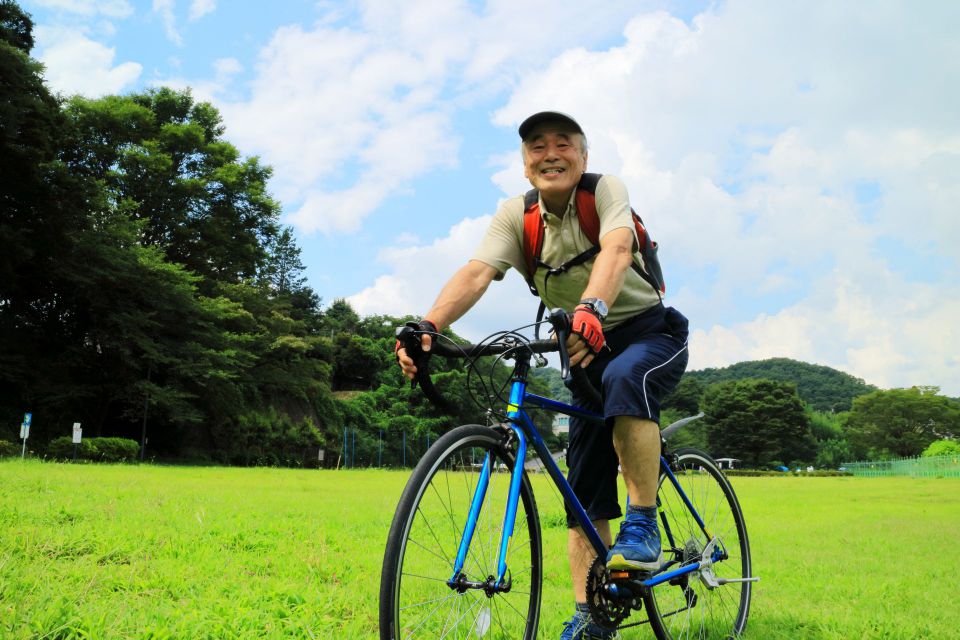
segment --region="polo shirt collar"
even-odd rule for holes
[[[576,198],[577,188],[575,187],[570,196],[565,210],[564,215],[571,214],[575,215],[576,209],[575,200]],[[541,194],[538,194],[538,203],[542,219],[546,220],[548,214],[557,216],[556,214],[547,210]]]

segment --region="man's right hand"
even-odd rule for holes
[[[408,355],[406,350],[398,340],[395,347],[395,352],[400,367],[404,376],[411,380],[415,378],[417,371],[413,358]],[[425,352],[430,352],[432,344],[432,336],[428,333],[420,334],[420,347]],[[428,320],[422,320],[420,323],[420,330],[437,333],[437,328],[434,323]]]
[[[605,344],[605,340],[600,320],[593,311],[585,307],[578,307],[572,317],[571,324],[571,332],[568,337],[567,348],[571,366],[587,367]]]

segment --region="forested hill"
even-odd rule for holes
[[[794,382],[797,386],[799,396],[817,410],[827,412],[837,412],[850,410],[853,398],[877,390],[875,386],[867,384],[863,380],[827,366],[811,364],[786,358],[773,358],[759,361],[747,361],[721,368],[711,368],[687,372],[684,377],[691,377],[706,386],[715,383],[752,378],[760,378],[778,381]]]

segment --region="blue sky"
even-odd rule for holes
[[[622,176],[637,208],[660,243],[670,302],[692,319],[691,367],[720,366],[747,359],[783,356],[834,366],[882,387],[932,384],[960,396],[959,275],[960,131],[955,106],[960,103],[960,41],[956,36],[960,5],[947,2],[808,3],[627,1],[534,3],[523,0],[368,2],[261,2],[202,0],[21,0],[36,24],[34,56],[46,64],[49,86],[66,94],[125,93],[159,85],[187,87],[222,110],[230,142],[275,168],[271,188],[299,239],[310,283],[326,302],[346,296],[361,313],[423,313],[449,275],[469,257],[499,201],[524,191],[515,125],[532,112],[553,107],[576,115],[591,139],[589,169]],[[513,273],[454,327],[469,338],[531,321],[537,305]]]

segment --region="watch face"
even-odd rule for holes
[[[602,299],[596,298],[589,298],[582,300],[580,304],[588,305],[595,313],[604,318],[608,315],[608,308],[606,304]]]

